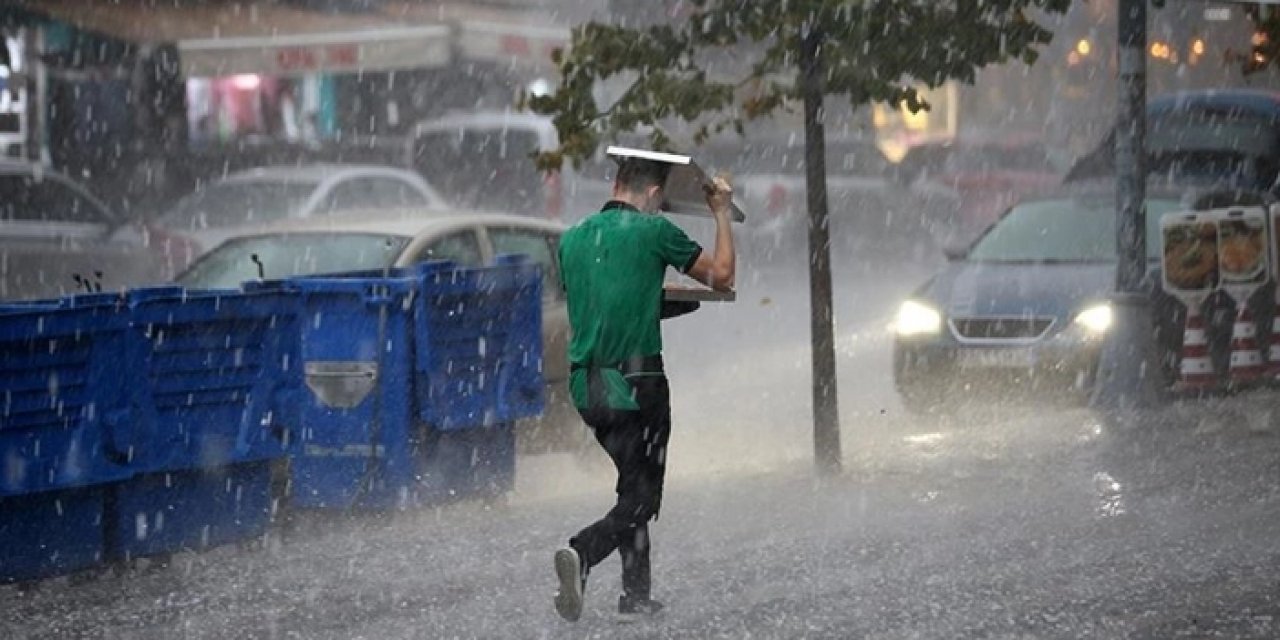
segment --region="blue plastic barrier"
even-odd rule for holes
[[[462,270],[444,262],[382,274],[373,272],[291,280],[301,293],[302,360],[311,398],[303,402],[300,419],[303,426],[292,461],[293,505],[305,508],[401,508],[461,496],[504,491],[513,485],[515,456],[512,420],[542,411],[540,273],[537,266],[519,259],[505,259],[496,267]]]
[[[390,509],[472,495],[493,495],[512,488],[515,465],[513,421],[542,411],[540,274],[535,264],[504,257],[496,267],[464,270],[442,263],[391,272],[371,272],[246,284],[243,290],[189,291],[176,287],[156,287],[119,294],[96,293],[0,305],[0,550],[0,582],[30,580],[89,567],[105,558],[128,558],[203,548],[261,535],[270,524],[273,462],[289,454],[295,507]]]
[[[127,559],[165,554],[183,550],[200,550],[263,536],[271,523],[271,462],[259,461],[178,472],[147,474],[117,486],[108,520],[107,545],[108,555],[117,559]]]
[[[539,266],[520,257],[500,257],[496,266],[482,269],[459,268],[448,262],[430,263],[421,267],[422,290],[417,300],[415,370],[419,377],[416,387],[419,418],[435,428],[446,431],[506,423],[540,414],[544,408],[544,381],[542,376],[541,301],[541,279]]]
[[[77,296],[63,300],[0,305],[0,583],[32,580],[88,568],[100,561],[104,551],[103,533],[104,485],[128,477],[129,442],[117,427],[128,421],[128,403],[123,390],[125,379],[116,372],[125,354],[127,312],[118,296]]]
[[[297,388],[297,333],[295,295],[281,288],[256,287],[249,291],[231,290],[188,291],[174,286],[130,291],[129,300],[132,309],[131,362],[146,382],[131,391],[135,411],[135,476],[112,487],[115,508],[109,514],[108,556],[128,558],[211,546],[266,533],[270,511],[269,460],[285,456],[289,425],[287,418]]]
[[[298,291],[303,377],[310,393],[299,410],[300,429],[291,462],[293,505],[301,507],[342,508],[356,505],[383,509],[405,503],[414,478],[411,443],[417,439],[410,428],[409,400],[412,396],[410,303],[417,284],[402,271],[389,277],[357,276],[300,278],[288,282]]]
[[[0,499],[0,584],[31,581],[88,569],[100,563],[104,553],[104,507],[106,487],[98,486],[44,492]]]
[[[6,306],[0,317],[0,497],[23,495],[45,491],[104,483],[128,477],[129,442],[117,428],[128,420],[129,405],[123,387],[128,381],[118,373],[124,358],[128,317],[118,297],[102,299],[70,299],[56,307],[42,304],[24,307]]]
[[[148,412],[140,422],[146,425],[146,448],[139,452],[138,469],[149,472],[204,468],[283,456],[287,425],[279,423],[276,407],[287,405],[285,398],[296,389],[297,339],[295,298],[283,289],[262,287],[251,290],[187,291],[173,286],[132,291],[130,297],[139,371],[146,376],[145,397],[136,400]]]

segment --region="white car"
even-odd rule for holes
[[[544,375],[548,390],[546,414],[521,430],[521,446],[523,451],[580,450],[590,439],[567,398],[569,324],[564,293],[559,283],[558,244],[564,225],[520,216],[467,212],[445,213],[407,209],[391,213],[384,211],[350,212],[340,217],[279,222],[254,234],[233,238],[205,254],[175,280],[186,288],[233,288],[256,278],[276,279],[292,276],[405,267],[426,261],[447,260],[466,266],[488,265],[500,254],[524,254],[543,267],[543,301]]]
[[[108,239],[121,220],[110,209],[84,189],[60,173],[40,164],[0,159],[0,300],[41,298],[99,289],[106,290],[151,282],[160,276],[157,261],[137,242]]]
[[[316,164],[293,167],[265,167],[239,172],[199,188],[141,229],[134,229],[152,246],[160,245],[175,271],[179,271],[206,250],[229,238],[281,220],[320,218],[351,210],[386,210],[410,207],[437,210],[446,208],[446,203],[421,176],[406,170],[382,166]]]

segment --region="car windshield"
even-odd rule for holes
[[[968,256],[969,260],[983,262],[1107,262],[1116,260],[1115,219],[1115,198],[1109,194],[1030,201],[1017,205],[974,245]],[[1158,257],[1159,238],[1158,233],[1160,219],[1164,214],[1186,208],[1177,198],[1148,198],[1146,220],[1148,258]]]
[[[245,282],[259,277],[259,268],[254,258],[261,263],[264,279],[276,279],[294,276],[376,269],[391,266],[411,239],[405,236],[378,234],[299,233],[248,237],[231,240],[210,252],[177,278],[177,283],[190,288],[234,288]]]
[[[212,184],[184,198],[159,219],[160,226],[187,231],[197,231],[210,228],[222,228],[269,222],[288,218],[305,204],[319,184],[315,182],[301,182],[233,181]]]

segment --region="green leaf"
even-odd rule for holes
[[[742,0],[685,0],[692,13],[678,23],[633,27],[591,22],[572,29],[570,48],[552,54],[562,79],[554,94],[521,100],[532,111],[552,116],[562,141],[558,149],[538,156],[539,167],[559,166],[567,159],[577,163],[595,153],[600,142],[647,128],[654,148],[670,148],[672,140],[661,124],[691,124],[696,143],[730,128],[742,136],[747,122],[792,109],[801,97],[797,81],[802,40],[813,32],[821,39],[819,58],[825,94],[846,96],[854,108],[872,102],[904,103],[912,111],[930,108],[913,87],[938,87],[950,80],[972,83],[981,68],[1012,59],[1032,64],[1053,35],[1038,19],[1067,10],[1072,0],[955,0],[927,2],[916,0],[788,0],[746,2]],[[600,83],[624,81],[620,99],[602,109],[595,100]],[[723,67],[739,68],[740,78],[720,76],[712,72]]]

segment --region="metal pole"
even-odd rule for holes
[[[823,121],[823,72],[820,54],[822,33],[813,28],[803,39],[801,55],[806,146],[806,178],[809,221],[808,229],[811,320],[811,344],[815,462],[820,475],[834,475],[840,472],[842,461],[837,396],[830,255],[830,241],[825,159],[825,133]]]
[[[1116,143],[1118,226],[1117,238],[1119,262],[1117,277],[1117,291],[1124,293],[1139,293],[1147,270],[1144,203],[1145,199],[1145,164],[1146,42],[1147,0],[1121,0],[1119,4],[1118,28],[1119,96]]]

